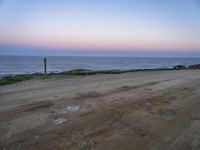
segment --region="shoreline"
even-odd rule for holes
[[[58,75],[65,76],[72,76],[77,75],[81,76],[89,75],[106,74],[119,74],[135,72],[152,71],[161,71],[172,70],[170,71],[177,70],[191,70],[200,69],[200,64],[195,64],[187,67],[182,65],[179,65],[175,66],[172,68],[164,68],[146,69],[136,69],[120,70],[116,69],[118,70],[112,69],[114,70],[97,70],[97,71],[86,69],[75,69],[67,71],[59,72],[53,73],[55,72],[49,73],[47,73],[48,78],[54,76],[60,76]],[[44,78],[44,74],[42,73],[29,73],[31,74],[26,74],[8,75],[2,76],[0,79],[0,86],[1,86],[14,83],[23,81],[28,80],[35,78]]]

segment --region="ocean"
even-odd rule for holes
[[[147,58],[121,57],[47,57],[47,70],[49,73],[52,72],[60,72],[69,70],[74,69],[79,69],[79,68],[95,70],[101,70],[118,69],[122,70],[133,69],[144,69],[167,68],[171,68],[177,65],[183,65],[187,66],[195,64],[200,64],[200,58]],[[35,56],[0,56],[0,76],[11,75],[21,74],[34,73],[38,72],[39,73],[43,72],[43,57]]]

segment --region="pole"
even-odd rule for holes
[[[42,59],[44,60],[44,78],[48,77],[47,76],[47,58]]]

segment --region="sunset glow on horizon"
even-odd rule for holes
[[[67,53],[70,50],[76,49],[80,51],[88,50],[93,51],[111,51],[113,52],[118,51],[123,52],[123,50],[132,52],[140,50],[151,52],[151,51],[166,52],[200,52],[200,2],[197,0],[170,0],[166,1],[162,0],[122,0],[124,1],[116,0],[45,0],[41,1],[37,0],[21,0],[17,1],[9,0],[0,0],[0,47],[23,47],[32,48],[49,49],[48,52],[55,51],[59,52],[59,48]],[[6,54],[6,51],[2,48],[0,48],[0,54]],[[15,54],[19,53],[13,49],[8,54]]]

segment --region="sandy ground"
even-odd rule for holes
[[[180,71],[163,71],[139,72],[114,75],[77,76],[68,78],[60,77],[55,77],[48,79],[35,79],[11,85],[0,87],[0,149],[5,150],[15,149],[20,150],[119,150],[181,150],[200,149],[200,70],[185,70]]]

